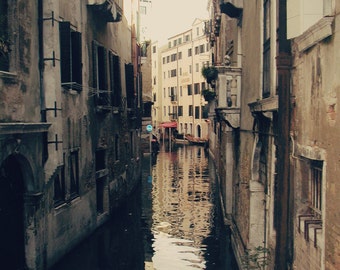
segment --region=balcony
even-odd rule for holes
[[[216,84],[216,94],[217,104],[215,110],[218,116],[227,121],[230,126],[234,128],[238,128],[240,124],[240,109],[241,87],[241,68],[237,67],[225,66],[216,66],[218,73],[218,78]]]
[[[121,21],[123,12],[121,7],[113,0],[88,0],[88,4],[87,4],[98,16],[98,17],[107,22],[117,22]]]

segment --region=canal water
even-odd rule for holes
[[[149,270],[188,270],[192,269],[231,270],[236,270],[229,240],[230,233],[223,225],[214,167],[203,147],[199,146],[183,146],[171,152],[162,151],[155,156],[146,155],[143,159],[143,170],[141,184],[131,197],[116,211],[110,221],[105,224],[55,266],[53,270],[72,270],[76,269],[89,270]]]

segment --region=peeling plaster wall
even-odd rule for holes
[[[339,138],[340,126],[337,114],[340,90],[339,64],[340,54],[338,49],[340,44],[339,27],[339,18],[337,14],[334,19],[333,31],[331,36],[318,42],[310,48],[304,51],[298,51],[299,40],[294,41],[295,54],[292,87],[293,91],[292,95],[294,102],[292,129],[296,148],[295,154],[297,158],[295,164],[294,176],[296,184],[296,205],[297,215],[304,212],[308,204],[305,193],[308,187],[304,186],[304,180],[308,175],[303,174],[301,169],[304,165],[304,159],[315,159],[323,161],[322,184],[323,205],[322,210],[323,229],[321,234],[318,238],[317,248],[308,244],[301,234],[295,232],[296,252],[295,266],[299,269],[338,269],[340,264],[340,250],[339,246],[340,232],[340,219],[338,206],[340,202],[338,193],[339,185],[338,177],[340,164],[339,154],[340,150]],[[296,221],[295,231],[298,225]],[[335,8],[339,8],[337,3]],[[300,261],[302,257],[306,259]],[[301,262],[310,262],[304,264]]]

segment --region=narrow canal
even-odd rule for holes
[[[90,237],[75,249],[53,268],[53,270],[72,270],[76,269],[89,270],[141,270],[145,269],[170,270],[204,269],[219,270],[232,270],[237,269],[234,265],[229,240],[229,233],[223,225],[221,213],[219,206],[218,185],[215,179],[215,171],[203,147],[197,146],[184,146],[172,152],[160,152],[156,157],[144,156],[143,161],[143,172],[140,186],[128,200],[114,214],[111,220],[99,229]]]

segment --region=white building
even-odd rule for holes
[[[159,51],[152,54],[153,58],[153,103],[154,101],[152,116],[154,126],[158,127],[165,123],[170,123],[177,126],[178,133],[183,134],[190,134],[195,137],[204,138],[208,138],[208,131],[206,102],[201,94],[202,90],[208,87],[206,82],[200,71],[204,65],[208,65],[211,61],[209,43],[206,37],[205,29],[206,21],[199,19],[195,19],[191,29],[169,38],[167,46],[158,49]]]

